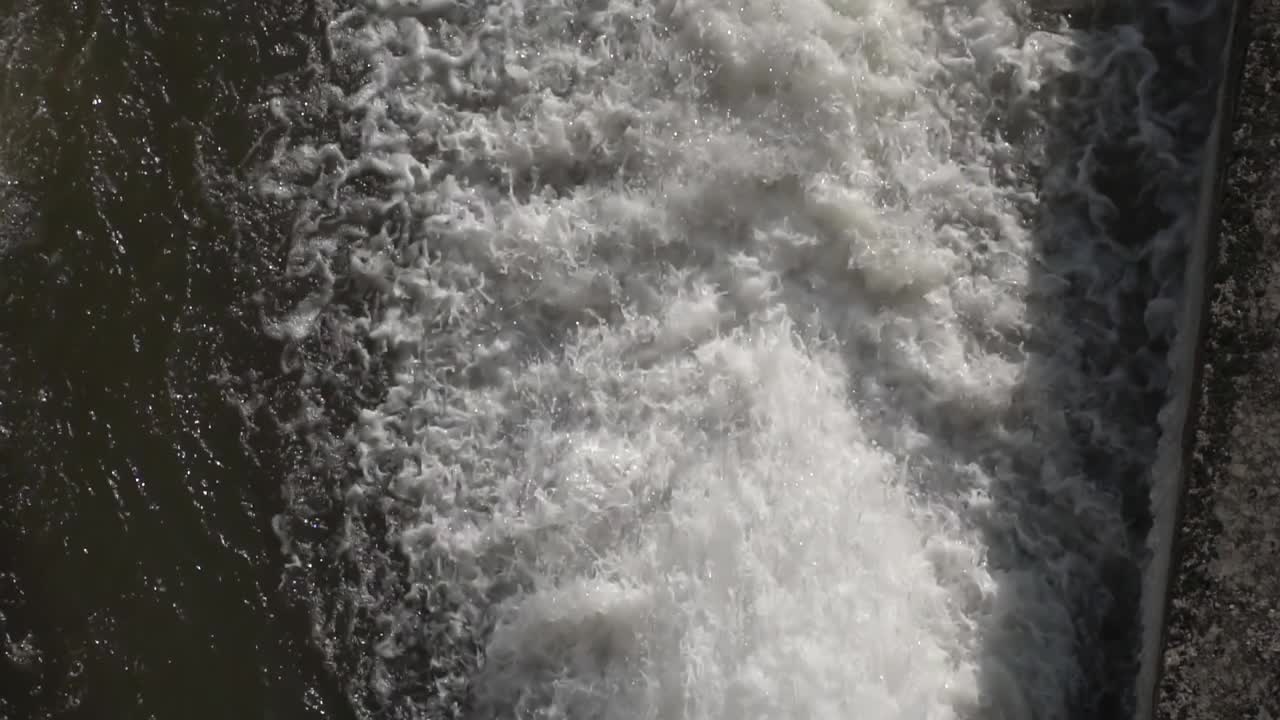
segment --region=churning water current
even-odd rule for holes
[[[1183,271],[1214,66],[1186,39],[1215,17],[1216,4],[1158,6],[1083,30],[1006,0],[724,0],[497,2],[376,1],[336,16],[331,28],[333,63],[352,69],[343,82],[275,104],[282,124],[309,114],[341,118],[334,132],[285,132],[261,174],[260,191],[299,208],[288,273],[313,291],[270,326],[319,368],[334,358],[380,374],[349,429],[334,434],[343,520],[336,541],[302,541],[292,529],[314,512],[313,488],[276,525],[299,570],[344,565],[337,593],[316,616],[330,643],[368,643],[368,653],[347,665],[349,687],[369,708],[492,717],[637,718],[1045,718],[1123,715],[1131,706],[1151,477]]]
[[[288,235],[258,240],[287,246],[287,262],[251,304],[301,390],[279,414],[308,450],[280,480],[285,507],[272,524],[285,562],[283,591],[304,597],[316,642],[360,718],[768,719],[1124,718],[1133,708],[1156,455],[1216,69],[1222,2],[1119,3],[1083,27],[1017,0],[368,0],[324,8],[323,66],[261,108],[270,125],[241,167],[249,193],[295,220]],[[250,417],[280,394],[265,381],[223,379]]]

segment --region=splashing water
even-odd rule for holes
[[[301,542],[282,520],[281,534],[301,567],[328,553],[350,561],[338,613],[320,621],[320,632],[359,655],[352,693],[398,717],[681,718],[1055,718],[1095,706],[1114,669],[1090,654],[1132,616],[1124,578],[1138,576],[1142,533],[1125,498],[1143,495],[1154,436],[1139,405],[1164,388],[1159,343],[1171,337],[1183,218],[1173,215],[1126,250],[1110,237],[1117,209],[1093,176],[1097,150],[1080,137],[1138,148],[1137,168],[1164,176],[1164,195],[1175,207],[1197,161],[1147,120],[1159,110],[1142,90],[1156,69],[1137,29],[1038,29],[1016,2],[899,0],[570,0],[456,5],[446,0],[379,0],[340,15],[331,26],[335,67],[354,69],[348,85],[319,99],[340,122],[337,137],[291,132],[278,144],[262,190],[302,206],[289,271],[318,289],[271,328],[283,337],[345,347],[386,382],[346,435],[355,468],[341,488],[344,518],[337,547]]]

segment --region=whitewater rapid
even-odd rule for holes
[[[380,0],[341,12],[328,28],[335,81],[310,97],[278,99],[272,109],[285,128],[261,174],[261,192],[298,208],[287,274],[312,292],[289,313],[269,318],[270,332],[308,351],[310,364],[352,363],[371,380],[350,428],[336,430],[325,488],[342,520],[335,538],[305,542],[294,530],[312,511],[296,508],[276,522],[286,551],[300,569],[327,559],[346,568],[316,590],[317,638],[334,653],[356,657],[347,688],[369,717],[616,718],[1055,718],[1123,713],[1132,676],[1149,485],[1181,278],[1182,245],[1198,159],[1158,117],[1172,103],[1151,88],[1159,66],[1137,25],[1080,31],[1010,0],[725,0],[492,2]],[[1166,212],[1122,238],[1113,234],[1127,209],[1102,184],[1108,150]]]

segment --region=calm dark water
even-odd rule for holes
[[[277,349],[262,337],[254,298],[276,255],[275,232],[284,224],[220,182],[249,153],[263,126],[259,100],[289,84],[313,82],[318,10],[305,1],[8,0],[0,4],[0,133],[4,182],[0,197],[0,568],[0,718],[342,718],[349,714],[309,637],[310,622],[280,583],[280,557],[269,519],[280,504],[278,474],[296,451],[265,415],[241,406],[234,389],[248,382],[270,399],[272,383],[285,387]]]

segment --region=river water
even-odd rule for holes
[[[557,0],[539,3],[372,0],[363,4],[8,0],[3,7],[0,388],[0,718],[1124,718],[1133,708],[1156,450],[1223,29],[1224,2],[1143,3],[1075,17],[1008,0]]]

